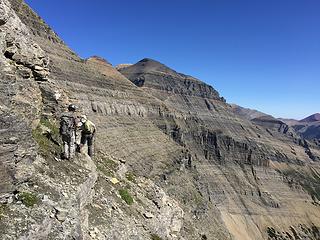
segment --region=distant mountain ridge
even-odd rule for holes
[[[231,104],[231,106],[233,110],[233,112],[245,118],[246,119],[251,120],[255,118],[259,118],[265,116],[271,116],[269,115],[264,113],[257,110],[252,109],[248,108],[245,108],[235,104]]]
[[[232,104],[231,106],[234,113],[239,116],[252,122],[257,125],[262,127],[266,129],[266,131],[270,133],[270,130],[279,132],[280,133],[284,134],[293,138],[297,140],[298,142],[300,138],[299,136],[291,126],[284,121],[283,121],[265,113],[252,109],[242,107],[235,104]]]
[[[283,121],[290,125],[296,125],[300,123],[310,123],[320,121],[320,113],[316,113],[314,114],[313,114],[300,120],[295,119],[279,118],[278,119]]]
[[[290,126],[294,128],[296,132],[306,139],[311,140],[315,140],[319,141],[320,137],[320,115],[319,113],[315,113],[301,120],[287,119],[280,119]]]
[[[287,133],[288,131],[293,137],[296,133],[306,139],[311,140],[317,139],[317,142],[320,138],[320,113],[316,113],[309,116],[301,120],[290,119],[280,118],[275,118],[272,116],[262,112],[252,109],[242,107],[235,104],[231,104],[232,109],[234,113],[244,118],[253,122],[258,125],[268,128],[274,129],[278,129],[278,131]]]
[[[313,122],[320,121],[320,113],[316,113],[314,114],[309,116],[299,121],[300,122],[310,122],[308,123]]]

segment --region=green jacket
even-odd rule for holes
[[[94,134],[96,130],[96,128],[95,124],[90,121],[91,120],[86,120],[86,121],[82,126],[82,133],[87,134]]]

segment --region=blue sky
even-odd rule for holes
[[[316,0],[226,0],[163,0],[159,1],[145,0],[124,0],[120,1],[98,0],[56,0],[52,1],[26,0],[29,5],[46,21],[71,48],[84,58],[94,55],[102,56],[115,65],[122,63],[134,63],[146,57],[157,60],[180,72],[196,77],[217,89],[228,102],[255,109],[280,117],[301,119],[306,116],[320,111],[320,1]]]

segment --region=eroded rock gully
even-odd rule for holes
[[[0,235],[2,239],[246,239],[308,239],[319,239],[320,214],[319,199],[319,162],[320,150],[317,144],[297,137],[294,131],[276,123],[256,124],[237,115],[216,90],[197,79],[177,72],[154,60],[144,59],[137,63],[116,69],[106,61],[98,57],[83,60],[67,47],[48,25],[21,0],[0,0],[0,137],[0,200]],[[59,139],[55,134],[59,115],[71,101],[79,106],[79,112],[87,114],[97,125],[96,155],[93,160],[80,153],[73,161],[60,161],[59,156]],[[51,138],[46,138],[42,133],[43,128],[51,132]]]

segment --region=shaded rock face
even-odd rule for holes
[[[307,139],[316,139],[320,140],[320,122],[319,122],[308,125],[302,128],[301,128],[298,126],[293,127],[296,128],[298,132],[299,132]]]
[[[118,70],[97,56],[83,61],[21,0],[2,0],[0,9],[4,12],[0,25],[1,34],[17,36],[13,44],[23,46],[11,56],[6,54],[8,46],[4,36],[1,41],[1,99],[0,106],[1,146],[0,163],[2,204],[0,210],[0,237],[6,239],[194,239],[263,239],[295,232],[298,237],[310,236],[316,238],[314,234],[305,235],[305,229],[317,232],[320,225],[320,216],[318,188],[319,178],[319,147],[306,141],[295,142],[294,138],[273,127],[267,128],[236,116],[230,107],[212,87],[194,78],[177,72],[154,60],[147,59]],[[97,126],[95,157],[91,159],[84,154],[78,154],[73,161],[61,161],[58,152],[52,150],[59,142],[53,135],[39,136],[37,125],[41,118],[40,129],[44,129],[43,124],[54,134],[59,115],[70,102],[79,106],[78,114],[86,114]],[[50,74],[40,79],[34,72],[42,70]],[[29,77],[19,71],[21,67],[30,73]],[[26,56],[22,63],[14,54]]]

